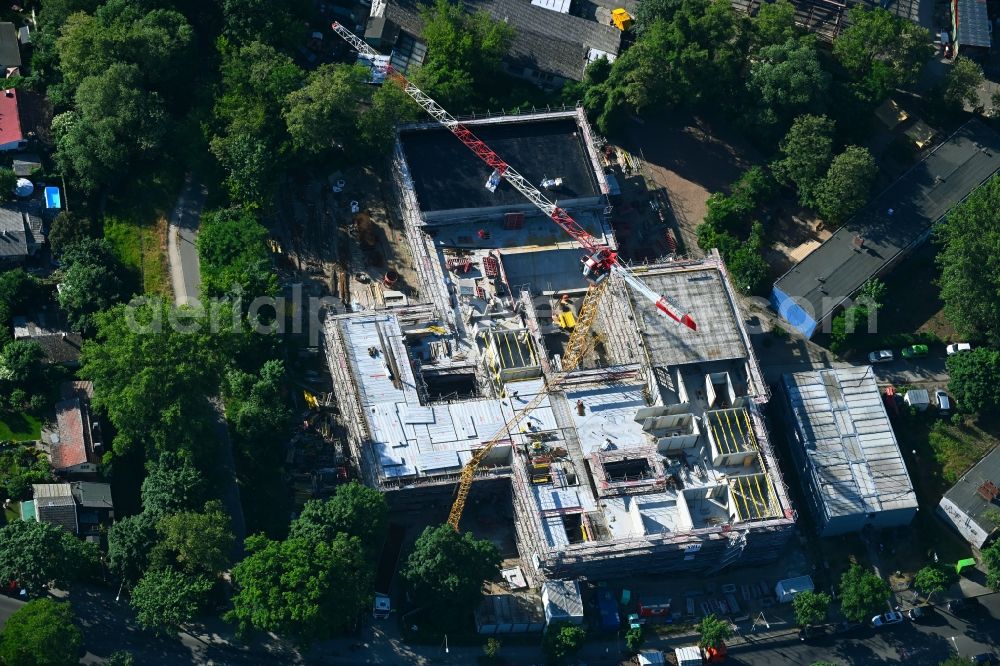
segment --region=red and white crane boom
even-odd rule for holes
[[[652,303],[660,313],[696,331],[698,327],[691,315],[672,298],[656,293],[631,272],[621,261],[616,252],[590,234],[565,211],[546,197],[542,192],[499,156],[485,143],[441,106],[412,83],[401,73],[386,65],[386,76],[402,87],[405,92],[431,116],[450,131],[494,171],[489,182],[494,188],[502,177],[549,217],[586,250],[587,254],[583,261],[583,274],[592,282],[601,282],[611,274],[621,278],[637,293]],[[359,53],[369,58],[375,68],[380,54],[369,45],[339,23],[333,22],[332,29]]]

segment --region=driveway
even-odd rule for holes
[[[898,359],[892,362],[874,365],[876,375],[880,384],[907,384],[918,385],[924,388],[931,386],[945,386],[949,380],[949,376],[946,370],[944,356],[930,356],[911,360]],[[894,350],[897,356],[898,358],[898,350]]]
[[[195,244],[200,217],[208,191],[191,173],[185,177],[185,185],[170,216],[168,234],[168,251],[171,276],[176,305],[183,305],[199,297],[200,281],[200,270],[197,249]]]

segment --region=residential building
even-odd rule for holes
[[[0,22],[0,70],[2,70],[4,78],[8,78],[20,75],[20,69],[22,64],[19,44],[18,33],[13,23],[7,22]]]
[[[967,541],[976,548],[982,548],[992,542],[1000,532],[1000,448],[995,448],[961,477],[956,484],[945,493],[936,510],[938,516],[957,531]]]
[[[79,365],[79,359],[82,347],[82,337],[79,333],[67,331],[57,327],[49,326],[49,320],[53,318],[44,311],[39,311],[30,318],[23,316],[14,317],[14,338],[32,340],[39,344],[45,355],[45,362],[75,367]]]
[[[830,237],[775,282],[770,301],[780,316],[802,335],[809,337],[829,324],[831,317],[871,278],[886,274],[905,256],[929,237],[935,224],[950,210],[1000,169],[1000,135],[979,120],[971,120],[882,192]]]
[[[101,526],[110,524],[114,518],[114,509],[110,486],[106,483],[82,482],[64,483],[33,484],[33,497],[27,507],[22,507],[22,515],[62,527],[77,536],[93,540],[100,540]]]
[[[546,88],[560,87],[566,80],[581,81],[586,65],[601,56],[614,61],[621,48],[622,33],[610,24],[610,9],[594,6],[592,16],[587,18],[569,13],[571,3],[567,1],[551,2],[519,0],[470,0],[463,5],[469,12],[484,11],[496,20],[505,22],[514,28],[514,39],[509,53],[504,61],[504,69],[513,76],[526,79]],[[414,0],[390,0],[373,3],[364,37],[372,46],[386,54],[392,53],[391,63],[403,72],[411,65],[421,65],[426,55],[426,46],[422,41],[421,3]]]
[[[104,449],[99,422],[90,410],[90,400],[93,395],[93,387],[91,382],[77,381],[63,384],[61,391],[63,399],[56,404],[57,432],[50,436],[49,451],[50,463],[55,473],[59,476],[72,479],[89,479],[97,476]]]
[[[22,128],[18,102],[18,97],[16,89],[10,88],[0,92],[0,152],[18,150],[27,144]]]
[[[59,526],[74,534],[78,533],[79,525],[77,521],[76,503],[69,483],[54,483],[50,484],[32,484],[32,507],[34,511],[34,519],[40,522],[44,522]]]
[[[917,500],[871,366],[833,368],[784,375],[782,383],[784,412],[788,425],[788,439],[796,471],[821,536],[832,536],[859,531],[867,527],[882,529],[909,525],[917,512]]]

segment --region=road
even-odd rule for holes
[[[208,192],[192,173],[185,177],[185,185],[170,216],[168,232],[168,251],[171,276],[176,305],[183,305],[199,297],[200,273],[199,261],[195,242],[201,213]]]

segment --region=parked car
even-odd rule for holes
[[[993,653],[980,653],[970,657],[971,663],[978,664],[986,664],[991,665],[996,663],[995,659],[997,659]]]
[[[869,353],[868,358],[869,363],[879,363],[890,362],[894,360],[894,353],[890,350],[882,350]]]
[[[948,415],[951,410],[950,398],[944,390],[939,389],[934,392],[935,399],[940,411],[941,415]]]
[[[971,347],[970,343],[953,343],[946,346],[946,351],[948,356],[954,355],[960,352],[971,351]]]
[[[902,357],[906,359],[917,358],[927,356],[929,352],[928,346],[924,344],[916,344],[902,349],[901,352]]]
[[[906,615],[911,621],[918,622],[927,619],[930,615],[930,606],[916,606],[906,610]]]
[[[948,611],[954,615],[966,615],[974,613],[979,609],[980,605],[979,601],[974,598],[953,599],[948,601],[945,606]]]
[[[891,611],[872,618],[871,623],[873,627],[879,627],[901,623],[903,621],[903,617],[901,613],[896,611]]]

